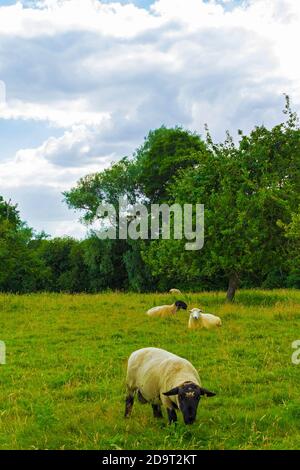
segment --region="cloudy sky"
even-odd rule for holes
[[[168,126],[181,125],[201,133],[206,121],[216,139],[221,140],[227,128],[233,133],[239,128],[247,131],[257,124],[272,125],[282,119],[283,93],[290,94],[295,111],[300,111],[300,67],[298,48],[300,41],[300,2],[296,0],[157,0],[107,1],[93,0],[0,0],[0,194],[18,204],[22,218],[37,230],[44,230],[52,235],[84,236],[85,230],[77,221],[78,216],[66,208],[60,193],[73,186],[78,179],[88,173],[101,170],[124,155],[130,155],[149,131],[164,124]]]

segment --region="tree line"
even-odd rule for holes
[[[100,203],[112,204],[118,209],[119,197],[125,196],[130,204],[138,202],[149,206],[153,204],[205,204],[205,243],[202,250],[189,252],[184,249],[185,240],[100,240],[92,230],[86,239],[58,238],[51,239],[43,233],[37,234],[22,221],[16,207],[0,198],[0,290],[10,292],[60,291],[75,292],[97,292],[109,289],[128,290],[140,292],[169,290],[172,286],[186,290],[212,290],[227,289],[227,299],[232,300],[238,287],[262,287],[267,288],[300,287],[300,131],[298,117],[290,108],[289,98],[286,96],[285,119],[270,130],[263,125],[255,127],[248,135],[238,130],[238,143],[227,133],[226,140],[219,145],[214,142],[207,128],[205,138],[180,127],[170,128],[162,127],[150,132],[143,143],[132,156],[123,158],[104,171],[83,177],[71,190],[64,193],[65,200],[69,207],[80,211],[84,223],[92,225],[97,217],[97,209]]]

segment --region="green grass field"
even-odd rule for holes
[[[216,331],[187,331],[188,314],[181,311],[175,319],[149,319],[144,313],[149,307],[173,301],[172,295],[145,295],[109,293],[101,295],[78,295],[48,294],[21,296],[0,295],[0,340],[5,341],[7,350],[7,364],[0,366],[0,449],[7,449],[279,449],[300,449],[300,367],[292,364],[292,342],[300,338],[300,292],[287,290],[275,291],[239,291],[235,304],[225,304],[224,293],[204,293],[181,296],[191,306],[199,306],[222,317],[223,327]],[[124,387],[127,358],[133,350],[149,346],[161,347],[189,359],[200,372],[203,386],[215,391],[216,397],[202,400],[198,410],[198,417],[194,426],[185,426],[180,415],[177,425],[167,426],[166,412],[163,420],[154,420],[150,406],[136,403],[130,420],[124,420]]]

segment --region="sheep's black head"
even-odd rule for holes
[[[185,302],[181,301],[176,301],[175,304],[178,310],[183,309],[183,310],[187,310],[187,304]]]
[[[215,393],[207,390],[191,382],[188,382],[163,394],[167,396],[171,396],[178,395],[178,401],[180,410],[182,413],[185,424],[189,425],[194,423],[197,414],[197,410],[200,400],[201,396],[212,397],[216,395]]]

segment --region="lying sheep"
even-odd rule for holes
[[[214,315],[206,313],[204,313],[201,309],[197,308],[193,308],[190,312],[190,314],[188,326],[189,329],[193,329],[202,328],[211,329],[222,326],[222,323],[220,318]]]
[[[215,396],[215,393],[209,391],[202,387],[198,373],[191,363],[185,359],[164,350],[155,348],[143,348],[132,353],[128,361],[127,377],[126,381],[127,389],[125,412],[125,417],[131,416],[135,393],[137,393],[138,398],[141,403],[148,403],[152,405],[154,418],[162,418],[161,404],[167,409],[169,424],[178,420],[176,410],[179,409],[182,413],[185,424],[193,424],[196,418],[197,410],[200,399],[203,395],[210,397]]]
[[[178,295],[182,294],[180,290],[175,288],[172,289],[171,290],[170,288],[169,293],[174,294],[178,294]]]
[[[187,305],[185,302],[181,301],[176,301],[174,304],[154,307],[148,310],[147,313],[149,316],[156,317],[166,317],[175,314],[181,309],[187,310]]]

